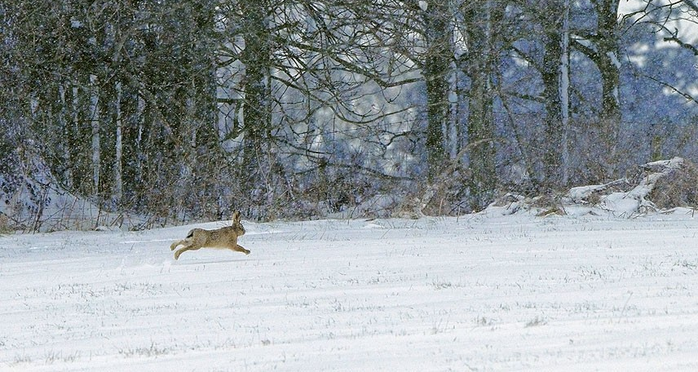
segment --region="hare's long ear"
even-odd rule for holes
[[[241,218],[241,213],[239,211],[235,211],[233,214],[233,222],[240,222]]]

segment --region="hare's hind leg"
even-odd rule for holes
[[[191,243],[187,245],[186,245],[175,252],[174,256],[175,260],[178,260],[179,257],[183,252],[191,250],[197,250],[203,247],[201,246],[197,246],[192,243]]]
[[[241,246],[242,245],[236,244],[237,245],[231,248],[231,249],[235,251],[241,252],[247,255],[251,254],[250,253],[250,251]]]
[[[170,247],[171,251],[175,250],[176,247],[180,245],[184,245],[186,243],[186,239],[182,240],[180,240],[173,243],[172,243]]]
[[[199,229],[194,229],[190,230],[185,239],[180,240],[173,243],[172,243],[170,247],[171,251],[174,251],[179,245],[190,246],[194,243],[194,234],[197,230],[201,230]]]

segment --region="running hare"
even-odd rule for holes
[[[184,252],[190,250],[197,250],[201,248],[211,248],[228,249],[241,252],[248,255],[250,251],[237,244],[237,238],[245,234],[245,230],[240,221],[241,218],[239,210],[233,214],[232,222],[232,226],[224,227],[213,230],[208,230],[197,228],[190,230],[186,238],[175,242],[170,246],[171,250],[175,250],[180,245],[184,246],[175,252],[174,257],[176,260]]]

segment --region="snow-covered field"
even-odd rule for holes
[[[537,217],[527,214],[500,216],[495,212],[448,219],[324,221],[258,224],[243,221],[248,232],[239,242],[253,254],[216,250],[185,252],[178,262],[173,259],[168,244],[183,237],[191,226],[136,232],[64,232],[0,237],[0,370],[170,371],[365,371],[634,370],[698,370],[698,219],[686,212],[629,219],[608,217]],[[226,222],[196,225],[215,229]]]

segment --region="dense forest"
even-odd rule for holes
[[[156,223],[227,218],[238,209],[249,219],[310,218],[349,211],[348,215],[386,216],[413,213],[452,215],[481,210],[503,192],[546,195],[576,185],[619,179],[643,162],[676,155],[698,161],[698,4],[693,0],[418,0],[341,1],[211,0],[73,0],[51,1],[0,1],[0,210],[6,221],[22,226],[21,209],[38,221],[52,194],[68,193],[111,213],[134,213]]]

